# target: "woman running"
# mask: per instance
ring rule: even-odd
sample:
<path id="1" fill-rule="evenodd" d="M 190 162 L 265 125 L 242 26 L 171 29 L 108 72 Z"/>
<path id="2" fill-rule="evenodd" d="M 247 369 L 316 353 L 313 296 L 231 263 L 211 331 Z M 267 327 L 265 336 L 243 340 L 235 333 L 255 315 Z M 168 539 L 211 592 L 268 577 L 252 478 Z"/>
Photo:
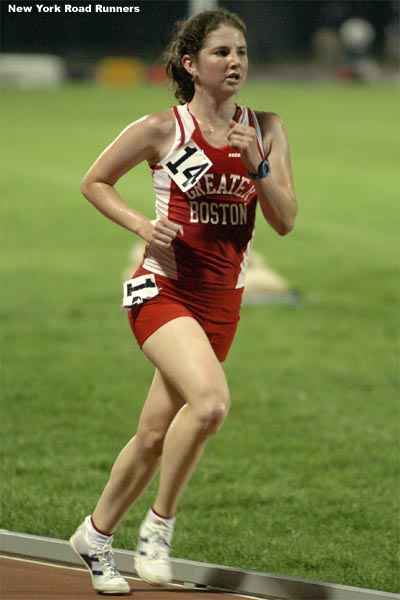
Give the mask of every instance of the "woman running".
<path id="1" fill-rule="evenodd" d="M 170 551 L 177 507 L 183 492 L 202 455 L 208 439 L 221 428 L 229 413 L 230 393 L 221 363 L 225 360 L 237 328 L 247 264 L 252 241 L 257 201 L 265 219 L 278 234 L 285 235 L 293 229 L 297 210 L 287 137 L 282 121 L 275 113 L 255 111 L 237 104 L 234 99 L 246 80 L 248 62 L 244 23 L 238 16 L 224 9 L 205 11 L 179 24 L 167 52 L 166 71 L 174 86 L 178 105 L 163 112 L 148 115 L 129 125 L 101 155 L 90 169 L 82 183 L 82 194 L 105 216 L 143 239 L 147 244 L 141 266 L 124 285 L 123 305 L 128 309 L 129 322 L 138 344 L 155 369 L 153 381 L 143 408 L 135 435 L 122 450 L 113 466 L 109 480 L 94 510 L 71 538 L 71 545 L 90 570 L 94 588 L 101 593 L 130 593 L 129 583 L 117 572 L 112 555 L 112 535 L 124 516 L 159 471 L 160 478 L 156 497 L 140 528 L 135 568 L 142 579 L 154 585 L 172 582 Z M 153 221 L 126 204 L 115 188 L 116 181 L 142 161 L 147 161 L 152 173 L 156 202 L 156 216 Z"/>

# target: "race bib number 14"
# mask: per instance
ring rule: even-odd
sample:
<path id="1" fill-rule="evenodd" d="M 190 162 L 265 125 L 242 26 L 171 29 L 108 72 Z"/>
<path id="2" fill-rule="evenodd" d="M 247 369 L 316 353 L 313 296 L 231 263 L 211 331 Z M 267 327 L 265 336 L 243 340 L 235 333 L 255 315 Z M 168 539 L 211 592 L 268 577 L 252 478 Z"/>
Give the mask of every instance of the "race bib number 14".
<path id="1" fill-rule="evenodd" d="M 212 166 L 212 161 L 208 158 L 200 147 L 192 140 L 191 140 L 176 150 L 163 166 L 168 174 L 183 192 L 191 189 Z"/>

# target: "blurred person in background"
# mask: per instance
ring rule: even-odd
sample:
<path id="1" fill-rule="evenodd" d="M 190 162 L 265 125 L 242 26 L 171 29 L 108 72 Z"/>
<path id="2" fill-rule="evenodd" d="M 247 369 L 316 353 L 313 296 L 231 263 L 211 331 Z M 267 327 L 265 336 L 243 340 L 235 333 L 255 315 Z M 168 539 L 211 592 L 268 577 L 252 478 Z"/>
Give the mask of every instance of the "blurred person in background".
<path id="1" fill-rule="evenodd" d="M 166 68 L 179 104 L 163 112 L 148 115 L 129 125 L 101 155 L 87 173 L 82 184 L 83 195 L 106 217 L 142 238 L 147 244 L 142 262 L 131 279 L 125 282 L 123 304 L 128 311 L 130 325 L 140 347 L 155 368 L 154 377 L 140 417 L 136 433 L 117 457 L 108 482 L 92 514 L 87 517 L 71 538 L 71 545 L 90 571 L 94 588 L 105 594 L 129 593 L 129 584 L 116 570 L 112 552 L 113 533 L 125 515 L 159 471 L 160 477 L 156 497 L 140 528 L 135 568 L 140 578 L 154 585 L 168 583 L 173 580 L 170 552 L 176 513 L 180 498 L 202 455 L 208 439 L 222 427 L 230 408 L 230 393 L 221 363 L 226 359 L 238 324 L 247 264 L 252 243 L 257 201 L 266 221 L 280 236 L 289 233 L 294 226 L 297 208 L 292 176 L 288 141 L 283 123 L 276 113 L 254 111 L 236 104 L 235 97 L 246 80 L 248 65 L 245 24 L 238 16 L 222 8 L 203 12 L 179 24 L 167 51 Z M 156 202 L 156 218 L 152 220 L 130 207 L 118 194 L 114 186 L 122 176 L 144 160 L 152 171 Z"/>

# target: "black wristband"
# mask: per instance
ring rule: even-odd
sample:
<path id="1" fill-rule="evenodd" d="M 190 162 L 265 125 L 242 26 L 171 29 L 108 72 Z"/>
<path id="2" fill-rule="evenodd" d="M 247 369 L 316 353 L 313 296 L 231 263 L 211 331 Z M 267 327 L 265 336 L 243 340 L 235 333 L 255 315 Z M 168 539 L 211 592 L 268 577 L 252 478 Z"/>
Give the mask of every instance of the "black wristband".
<path id="1" fill-rule="evenodd" d="M 270 172 L 270 167 L 268 161 L 264 158 L 259 165 L 257 173 L 247 172 L 250 179 L 254 180 L 258 180 L 264 178 L 268 176 Z"/>

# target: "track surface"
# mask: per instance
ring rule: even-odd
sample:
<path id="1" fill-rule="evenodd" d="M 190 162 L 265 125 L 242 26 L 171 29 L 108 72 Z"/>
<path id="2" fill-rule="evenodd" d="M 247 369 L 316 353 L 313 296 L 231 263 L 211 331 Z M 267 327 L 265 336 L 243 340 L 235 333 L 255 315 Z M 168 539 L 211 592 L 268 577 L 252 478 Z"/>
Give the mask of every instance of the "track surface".
<path id="1" fill-rule="evenodd" d="M 85 600 L 107 598 L 131 598 L 137 600 L 238 600 L 244 596 L 219 592 L 211 592 L 206 590 L 177 587 L 154 587 L 134 578 L 127 577 L 132 590 L 130 595 L 120 596 L 111 596 L 99 595 L 93 590 L 89 573 L 85 570 L 60 566 L 2 556 L 0 560 L 1 577 L 0 582 L 0 600 Z"/>

